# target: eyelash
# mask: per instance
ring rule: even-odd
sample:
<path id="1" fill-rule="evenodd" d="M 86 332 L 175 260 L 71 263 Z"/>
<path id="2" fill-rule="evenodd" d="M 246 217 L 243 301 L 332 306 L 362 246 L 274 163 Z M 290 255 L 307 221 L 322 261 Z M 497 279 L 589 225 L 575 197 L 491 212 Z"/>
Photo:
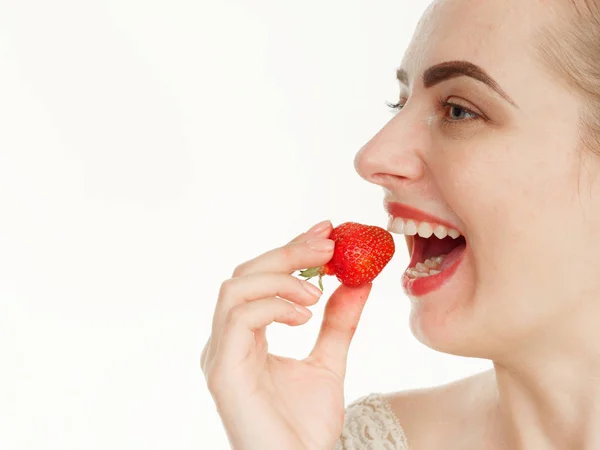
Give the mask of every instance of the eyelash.
<path id="1" fill-rule="evenodd" d="M 447 108 L 451 108 L 453 107 L 458 108 L 466 112 L 474 117 L 466 119 L 449 119 L 444 115 L 442 122 L 443 125 L 454 126 L 460 125 L 460 122 L 470 122 L 482 119 L 484 118 L 482 116 L 463 106 L 462 105 L 446 101 L 441 98 L 439 98 L 437 102 L 438 107 L 441 111 L 445 111 Z M 387 106 L 393 110 L 400 111 L 404 105 L 400 102 L 393 104 L 386 101 Z"/>

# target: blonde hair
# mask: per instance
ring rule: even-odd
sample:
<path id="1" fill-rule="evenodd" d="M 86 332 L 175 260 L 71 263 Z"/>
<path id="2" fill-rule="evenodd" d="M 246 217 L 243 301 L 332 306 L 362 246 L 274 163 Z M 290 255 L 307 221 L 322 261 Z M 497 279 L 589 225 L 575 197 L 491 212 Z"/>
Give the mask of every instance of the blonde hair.
<path id="1" fill-rule="evenodd" d="M 540 30 L 535 49 L 537 55 L 548 69 L 549 69 L 580 95 L 582 102 L 580 121 L 581 144 L 586 148 L 600 156 L 600 0 L 554 0 L 558 3 L 557 15 L 551 23 L 546 25 Z"/>

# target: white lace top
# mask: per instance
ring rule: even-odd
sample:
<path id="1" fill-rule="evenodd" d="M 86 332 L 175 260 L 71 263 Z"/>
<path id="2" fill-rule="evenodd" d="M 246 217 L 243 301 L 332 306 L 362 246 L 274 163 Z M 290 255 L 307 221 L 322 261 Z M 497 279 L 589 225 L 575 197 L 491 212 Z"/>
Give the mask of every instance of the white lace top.
<path id="1" fill-rule="evenodd" d="M 349 404 L 346 409 L 343 429 L 340 438 L 336 444 L 335 450 L 409 450 L 407 439 L 402 428 L 389 403 L 378 393 L 373 393 L 362 397 Z"/>

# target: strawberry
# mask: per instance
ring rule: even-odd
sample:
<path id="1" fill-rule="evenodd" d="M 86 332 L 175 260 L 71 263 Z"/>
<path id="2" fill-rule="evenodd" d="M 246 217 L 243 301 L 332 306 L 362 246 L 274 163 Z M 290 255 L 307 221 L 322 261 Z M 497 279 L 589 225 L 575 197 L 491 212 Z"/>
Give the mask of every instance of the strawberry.
<path id="1" fill-rule="evenodd" d="M 335 275 L 341 283 L 347 286 L 354 287 L 370 282 L 375 279 L 391 259 L 395 251 L 395 245 L 391 234 L 383 228 L 375 226 L 370 226 L 352 222 L 346 222 L 334 228 L 328 237 L 335 242 L 334 253 L 332 259 L 322 267 L 311 268 L 301 271 L 300 275 L 308 280 L 319 275 L 319 286 L 323 291 L 322 279 L 323 275 Z"/>

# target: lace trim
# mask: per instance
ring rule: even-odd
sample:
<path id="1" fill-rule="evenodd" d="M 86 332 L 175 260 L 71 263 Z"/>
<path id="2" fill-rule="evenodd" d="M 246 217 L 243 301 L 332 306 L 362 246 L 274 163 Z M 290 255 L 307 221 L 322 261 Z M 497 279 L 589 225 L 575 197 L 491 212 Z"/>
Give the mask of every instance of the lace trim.
<path id="1" fill-rule="evenodd" d="M 343 429 L 339 440 L 336 445 L 335 450 L 409 450 L 408 442 L 402 427 L 390 404 L 384 399 L 380 393 L 372 393 L 356 400 L 347 407 Z"/>

